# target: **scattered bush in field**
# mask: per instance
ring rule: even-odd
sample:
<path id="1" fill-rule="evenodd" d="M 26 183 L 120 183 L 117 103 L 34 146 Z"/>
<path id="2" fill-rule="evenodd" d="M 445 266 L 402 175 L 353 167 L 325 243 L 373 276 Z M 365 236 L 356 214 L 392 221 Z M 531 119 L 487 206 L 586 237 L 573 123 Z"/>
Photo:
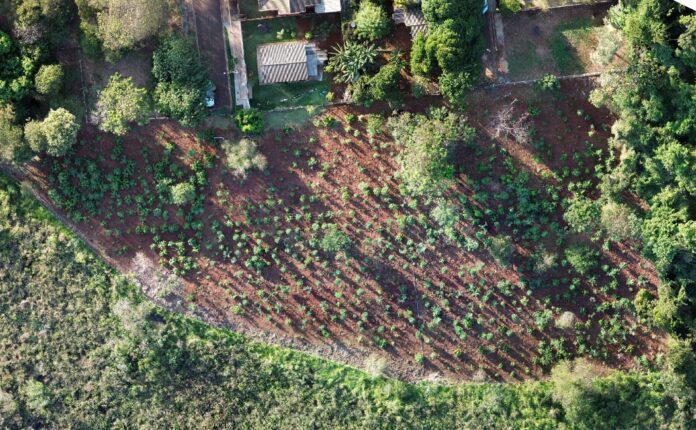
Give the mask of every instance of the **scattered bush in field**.
<path id="1" fill-rule="evenodd" d="M 350 248 L 352 244 L 350 238 L 334 224 L 330 224 L 325 227 L 322 238 L 319 245 L 322 251 L 331 254 L 336 254 L 340 252 L 347 252 Z"/>
<path id="2" fill-rule="evenodd" d="M 235 121 L 242 133 L 249 134 L 260 134 L 263 132 L 264 124 L 263 116 L 259 110 L 251 108 L 253 109 L 250 109 L 239 110 L 235 115 Z"/>
<path id="3" fill-rule="evenodd" d="M 241 178 L 246 178 L 248 171 L 252 169 L 264 170 L 267 165 L 267 160 L 265 156 L 258 151 L 256 142 L 249 139 L 243 138 L 237 144 L 227 141 L 221 145 L 222 149 L 226 156 L 226 164 L 233 174 Z"/>
<path id="4" fill-rule="evenodd" d="M 378 5 L 371 0 L 362 0 L 360 4 L 354 20 L 355 24 L 355 35 L 359 38 L 371 41 L 380 39 L 388 34 L 391 25 L 391 21 L 386 12 L 383 6 Z"/>
<path id="5" fill-rule="evenodd" d="M 492 237 L 488 246 L 489 251 L 499 264 L 503 266 L 507 266 L 510 264 L 513 254 L 514 248 L 511 236 L 505 236 L 500 236 Z"/>
<path id="6" fill-rule="evenodd" d="M 560 89 L 560 80 L 555 75 L 551 74 L 547 74 L 537 81 L 535 85 L 536 88 L 542 91 L 556 91 Z"/>
<path id="7" fill-rule="evenodd" d="M 54 96 L 61 90 L 64 75 L 62 66 L 58 64 L 52 65 L 42 65 L 39 69 L 35 77 L 35 85 L 36 91 L 40 94 L 48 96 Z"/>
<path id="8" fill-rule="evenodd" d="M 555 321 L 555 326 L 560 329 L 566 330 L 573 329 L 577 320 L 577 319 L 574 313 L 569 311 L 564 311 Z"/>
<path id="9" fill-rule="evenodd" d="M 421 195 L 435 193 L 443 189 L 454 172 L 454 168 L 450 161 L 450 153 L 456 145 L 465 144 L 473 140 L 475 133 L 474 129 L 468 126 L 466 119 L 462 116 L 451 112 L 441 112 L 437 116 L 432 113 L 430 117 L 405 113 L 389 119 L 388 125 L 392 135 L 400 147 L 396 159 L 400 169 L 397 174 L 403 182 L 408 193 L 414 195 Z"/>
<path id="10" fill-rule="evenodd" d="M 639 237 L 641 226 L 640 220 L 634 212 L 627 206 L 612 200 L 610 200 L 602 206 L 600 219 L 602 227 L 611 240 L 618 241 L 629 239 L 635 239 Z"/>
<path id="11" fill-rule="evenodd" d="M 118 72 L 111 76 L 107 85 L 99 94 L 99 98 L 96 105 L 95 117 L 100 130 L 112 133 L 116 135 L 124 135 L 130 128 L 130 123 L 134 122 L 141 125 L 147 122 L 149 115 L 149 109 L 147 101 L 147 89 L 136 87 L 130 77 L 124 78 Z"/>
<path id="12" fill-rule="evenodd" d="M 575 244 L 568 247 L 565 252 L 566 259 L 568 262 L 579 274 L 584 275 L 588 274 L 591 270 L 597 266 L 599 254 L 588 246 L 579 244 Z"/>
<path id="13" fill-rule="evenodd" d="M 579 233 L 584 233 L 589 234 L 594 232 L 598 227 L 598 221 L 600 217 L 600 210 L 595 202 L 587 198 L 580 195 L 576 195 L 569 200 L 569 204 L 564 213 L 564 219 L 569 225 L 572 231 Z"/>
<path id="14" fill-rule="evenodd" d="M 194 200 L 196 196 L 196 191 L 194 185 L 188 182 L 182 182 L 171 187 L 171 195 L 172 203 L 176 205 L 184 205 Z"/>
<path id="15" fill-rule="evenodd" d="M 374 377 L 384 376 L 387 365 L 386 360 L 382 357 L 376 354 L 370 354 L 365 360 L 364 367 L 367 373 Z"/>
<path id="16" fill-rule="evenodd" d="M 459 212 L 457 207 L 443 198 L 438 199 L 435 207 L 430 211 L 430 216 L 436 223 L 440 227 L 440 231 L 449 239 L 453 241 L 457 239 L 457 234 L 456 225 L 459 219 Z"/>
<path id="17" fill-rule="evenodd" d="M 381 134 L 384 124 L 384 120 L 382 116 L 378 114 L 370 114 L 367 119 L 366 131 L 369 136 L 375 136 Z"/>
<path id="18" fill-rule="evenodd" d="M 636 310 L 636 314 L 642 319 L 650 321 L 652 319 L 654 306 L 655 306 L 655 296 L 645 289 L 641 289 L 637 292 L 633 302 L 634 306 Z"/>

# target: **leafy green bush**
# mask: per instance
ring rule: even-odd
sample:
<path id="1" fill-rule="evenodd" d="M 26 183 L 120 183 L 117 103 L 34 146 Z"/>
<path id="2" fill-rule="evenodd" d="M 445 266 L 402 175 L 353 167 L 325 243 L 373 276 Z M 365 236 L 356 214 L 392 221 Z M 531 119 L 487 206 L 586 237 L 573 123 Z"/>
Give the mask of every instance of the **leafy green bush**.
<path id="1" fill-rule="evenodd" d="M 264 127 L 264 121 L 262 113 L 257 109 L 252 108 L 250 109 L 245 109 L 237 111 L 235 115 L 235 120 L 238 127 L 244 134 L 262 134 Z"/>
<path id="2" fill-rule="evenodd" d="M 153 56 L 153 76 L 156 82 L 154 97 L 156 109 L 164 115 L 176 119 L 185 127 L 195 126 L 205 117 L 206 113 L 204 102 L 204 95 L 209 83 L 208 72 L 192 40 L 188 37 L 177 35 L 172 35 L 162 39 Z"/>
<path id="3" fill-rule="evenodd" d="M 391 117 L 388 122 L 391 133 L 399 146 L 399 152 L 395 158 L 399 166 L 398 177 L 403 181 L 408 193 L 414 195 L 432 194 L 441 191 L 453 174 L 454 168 L 450 160 L 450 154 L 455 146 L 469 142 L 475 137 L 475 131 L 467 123 L 464 117 L 454 113 L 447 113 L 438 117 L 404 113 L 397 117 Z"/>
<path id="4" fill-rule="evenodd" d="M 352 83 L 357 81 L 365 70 L 374 64 L 377 55 L 377 51 L 375 45 L 369 45 L 348 40 L 342 46 L 335 48 L 332 56 L 330 57 L 325 70 L 330 73 L 334 73 L 334 80 L 341 83 Z"/>
<path id="5" fill-rule="evenodd" d="M 28 143 L 32 150 L 39 152 L 45 151 L 48 155 L 55 156 L 63 156 L 76 142 L 77 133 L 80 127 L 74 115 L 68 111 L 62 108 L 50 110 L 46 118 L 42 121 L 29 121 L 25 126 L 25 135 Z"/>
<path id="6" fill-rule="evenodd" d="M 12 161 L 21 154 L 24 143 L 22 139 L 22 128 L 14 123 L 16 119 L 13 105 L 0 103 L 0 160 L 7 161 Z"/>
<path id="7" fill-rule="evenodd" d="M 35 76 L 35 85 L 36 91 L 40 94 L 48 96 L 54 96 L 59 92 L 62 86 L 64 73 L 61 65 L 57 64 L 51 65 L 42 65 Z"/>
<path id="8" fill-rule="evenodd" d="M 639 237 L 641 228 L 640 220 L 637 216 L 627 205 L 619 203 L 613 200 L 610 200 L 602 206 L 600 219 L 602 227 L 610 239 L 616 241 L 620 241 L 628 239 L 635 239 Z"/>
<path id="9" fill-rule="evenodd" d="M 383 6 L 378 5 L 371 0 L 361 0 L 358 11 L 355 16 L 355 35 L 359 38 L 371 41 L 380 39 L 388 34 L 391 26 L 391 21 L 386 12 Z"/>
<path id="10" fill-rule="evenodd" d="M 555 75 L 551 74 L 546 74 L 535 83 L 535 86 L 538 90 L 550 92 L 552 91 L 556 91 L 560 89 L 560 80 Z"/>
<path id="11" fill-rule="evenodd" d="M 322 238 L 319 245 L 322 251 L 331 254 L 336 254 L 340 252 L 348 252 L 352 244 L 350 238 L 334 224 L 330 224 L 325 226 Z"/>
<path id="12" fill-rule="evenodd" d="M 564 219 L 569 225 L 572 231 L 579 233 L 591 234 L 597 230 L 600 216 L 600 211 L 595 202 L 587 198 L 580 195 L 576 195 L 568 201 L 570 202 L 564 212 Z"/>
<path id="13" fill-rule="evenodd" d="M 568 262 L 579 274 L 584 275 L 588 274 L 593 269 L 597 266 L 598 262 L 599 253 L 586 245 L 579 244 L 575 244 L 567 247 L 565 251 L 565 257 Z"/>
<path id="14" fill-rule="evenodd" d="M 178 205 L 184 205 L 194 200 L 196 196 L 196 191 L 194 185 L 188 182 L 183 182 L 172 186 L 170 192 L 171 190 L 171 199 L 173 204 Z"/>

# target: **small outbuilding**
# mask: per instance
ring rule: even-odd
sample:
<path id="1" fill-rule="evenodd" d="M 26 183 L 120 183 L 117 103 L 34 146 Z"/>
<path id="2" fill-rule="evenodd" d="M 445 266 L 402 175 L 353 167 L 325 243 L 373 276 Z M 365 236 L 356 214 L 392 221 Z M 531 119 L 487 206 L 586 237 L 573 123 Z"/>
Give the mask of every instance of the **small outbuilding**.
<path id="1" fill-rule="evenodd" d="M 396 24 L 404 24 L 410 31 L 411 37 L 413 38 L 420 32 L 427 32 L 427 23 L 421 9 L 418 7 L 414 7 L 410 8 L 396 8 L 393 13 L 392 18 Z"/>
<path id="2" fill-rule="evenodd" d="M 257 45 L 257 54 L 258 76 L 260 85 L 279 83 L 299 82 L 313 80 L 321 80 L 323 76 L 323 66 L 328 57 L 327 52 L 317 48 L 316 44 L 301 41 L 273 43 Z"/>
<path id="3" fill-rule="evenodd" d="M 332 13 L 341 11 L 341 0 L 258 0 L 259 10 L 262 11 L 277 12 L 278 16 L 299 14 L 304 13 Z"/>

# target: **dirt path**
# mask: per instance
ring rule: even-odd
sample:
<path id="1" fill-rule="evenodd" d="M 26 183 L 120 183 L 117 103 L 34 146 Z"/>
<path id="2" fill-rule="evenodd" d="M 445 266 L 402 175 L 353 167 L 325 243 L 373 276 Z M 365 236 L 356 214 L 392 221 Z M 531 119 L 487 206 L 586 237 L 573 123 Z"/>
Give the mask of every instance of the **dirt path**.
<path id="1" fill-rule="evenodd" d="M 227 59 L 221 14 L 222 12 L 220 0 L 193 0 L 193 7 L 195 18 L 195 24 L 199 50 L 208 63 L 211 79 L 216 87 L 215 100 L 215 107 L 231 110 L 231 99 L 228 76 Z"/>

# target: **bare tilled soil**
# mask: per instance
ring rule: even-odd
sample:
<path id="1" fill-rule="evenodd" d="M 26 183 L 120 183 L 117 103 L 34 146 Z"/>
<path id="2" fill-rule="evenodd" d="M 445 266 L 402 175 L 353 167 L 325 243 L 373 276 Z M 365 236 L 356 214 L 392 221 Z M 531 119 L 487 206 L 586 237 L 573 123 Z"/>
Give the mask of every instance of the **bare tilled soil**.
<path id="1" fill-rule="evenodd" d="M 368 111 L 350 107 L 331 107 L 313 124 L 298 130 L 272 131 L 256 140 L 268 160 L 268 168 L 240 180 L 224 168 L 220 146 L 197 140 L 193 133 L 171 122 L 154 122 L 125 136 L 121 148 L 114 139 L 86 126 L 75 162 L 46 160 L 34 163 L 28 170 L 39 190 L 61 206 L 58 212 L 77 220 L 77 228 L 108 255 L 121 270 L 139 272 L 141 280 L 156 284 L 166 278 L 152 271 L 159 261 L 170 274 L 182 266 L 174 258 L 185 255 L 198 265 L 169 286 L 148 286 L 149 295 L 176 310 L 279 344 L 303 349 L 360 367 L 369 355 L 386 358 L 388 374 L 412 381 L 436 373 L 453 380 L 490 377 L 499 380 L 518 380 L 541 376 L 555 360 L 586 354 L 613 367 L 630 368 L 641 354 L 650 358 L 662 348 L 662 334 L 649 331 L 634 319 L 630 302 L 639 287 L 655 289 L 657 281 L 653 267 L 639 255 L 639 243 L 612 244 L 604 250 L 584 237 L 572 235 L 563 238 L 562 199 L 569 196 L 567 183 L 589 180 L 593 185 L 597 154 L 605 153 L 610 116 L 586 102 L 590 84 L 584 81 L 565 82 L 559 95 L 540 94 L 521 86 L 480 91 L 472 96 L 469 119 L 478 132 L 475 144 L 455 150 L 457 175 L 446 195 L 462 216 L 456 227 L 459 240 L 445 238 L 430 215 L 435 201 L 403 199 L 395 176 L 397 147 L 386 131 L 370 136 L 366 129 Z M 203 162 L 207 179 L 199 212 L 185 206 L 182 211 L 157 196 L 157 179 L 162 166 L 179 166 L 165 175 L 181 182 L 192 176 L 191 166 Z M 125 175 L 123 190 L 107 190 L 90 215 L 78 204 L 68 211 L 60 190 L 75 189 L 85 196 L 90 194 L 90 176 L 112 185 L 104 175 L 116 167 Z M 531 111 L 532 143 L 522 145 L 505 136 L 495 137 L 493 117 L 511 104 L 516 117 Z M 563 249 L 576 242 L 587 243 L 601 252 L 600 263 L 586 276 L 577 275 L 563 260 Z M 332 224 L 350 239 L 345 252 L 325 253 L 319 245 Z M 491 255 L 492 238 L 511 244 L 513 253 L 504 261 Z M 573 313 L 575 328 L 557 328 L 554 323 L 565 310 Z M 549 267 L 539 271 L 537 256 L 544 251 Z M 165 231 L 164 225 L 179 225 L 176 231 Z M 407 108 L 424 111 L 424 102 Z"/>

